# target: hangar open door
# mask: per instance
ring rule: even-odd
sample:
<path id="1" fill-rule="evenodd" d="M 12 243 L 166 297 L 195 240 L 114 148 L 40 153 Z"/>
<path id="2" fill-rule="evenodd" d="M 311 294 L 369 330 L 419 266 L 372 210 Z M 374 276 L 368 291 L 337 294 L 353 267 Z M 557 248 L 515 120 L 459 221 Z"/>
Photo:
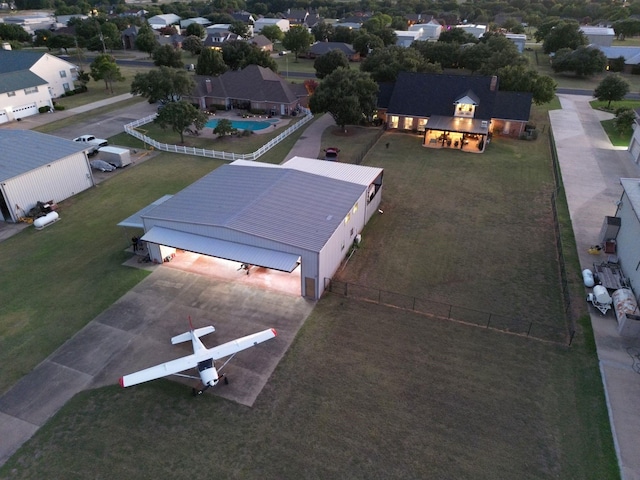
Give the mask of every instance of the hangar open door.
<path id="1" fill-rule="evenodd" d="M 249 285 L 301 295 L 300 264 L 300 257 L 296 255 L 202 236 L 154 226 L 140 240 L 146 242 L 151 259 L 157 263 L 163 263 L 169 259 L 168 266 L 235 281 L 240 281 Z"/>

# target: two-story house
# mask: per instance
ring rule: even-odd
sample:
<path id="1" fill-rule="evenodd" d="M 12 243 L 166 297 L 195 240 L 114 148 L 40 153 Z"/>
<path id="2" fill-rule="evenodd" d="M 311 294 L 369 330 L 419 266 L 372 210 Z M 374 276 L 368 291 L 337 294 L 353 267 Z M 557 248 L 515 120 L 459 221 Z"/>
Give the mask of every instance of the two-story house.
<path id="1" fill-rule="evenodd" d="M 517 138 L 524 133 L 525 127 L 529 119 L 532 97 L 531 93 L 499 91 L 499 79 L 495 76 L 468 76 L 401 72 L 394 84 L 381 84 L 378 99 L 378 115 L 386 124 L 387 129 L 419 133 L 423 138 L 423 146 L 431 148 L 457 148 L 471 152 L 480 153 L 484 151 L 488 142 L 493 134 L 509 136 Z"/>
<path id="2" fill-rule="evenodd" d="M 60 97 L 66 92 L 75 89 L 74 82 L 77 78 L 77 66 L 48 53 L 24 51 L 0 50 L 0 123 L 16 120 L 38 113 L 39 108 L 45 106 L 53 107 L 52 99 Z"/>

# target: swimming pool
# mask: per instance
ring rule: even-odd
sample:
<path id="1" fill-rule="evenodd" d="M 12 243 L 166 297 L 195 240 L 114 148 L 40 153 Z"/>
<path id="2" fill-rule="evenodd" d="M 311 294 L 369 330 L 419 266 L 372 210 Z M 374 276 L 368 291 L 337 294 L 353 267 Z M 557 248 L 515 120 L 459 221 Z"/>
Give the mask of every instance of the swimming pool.
<path id="1" fill-rule="evenodd" d="M 231 123 L 234 128 L 241 130 L 250 130 L 255 131 L 265 129 L 278 122 L 277 120 L 273 122 L 265 121 L 236 120 L 232 120 Z M 210 128 L 214 128 L 218 125 L 218 120 L 209 120 L 205 125 L 205 127 Z"/>

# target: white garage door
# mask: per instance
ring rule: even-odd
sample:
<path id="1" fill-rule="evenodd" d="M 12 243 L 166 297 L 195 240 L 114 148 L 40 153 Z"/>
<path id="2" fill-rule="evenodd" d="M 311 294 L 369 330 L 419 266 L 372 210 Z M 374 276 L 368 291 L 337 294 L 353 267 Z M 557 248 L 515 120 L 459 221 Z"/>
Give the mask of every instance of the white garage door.
<path id="1" fill-rule="evenodd" d="M 5 123 L 8 121 L 8 117 L 5 111 L 3 110 L 1 111 L 0 112 L 0 124 Z"/>
<path id="2" fill-rule="evenodd" d="M 35 103 L 26 105 L 14 108 L 13 111 L 14 116 L 16 119 L 25 117 L 39 113 L 37 107 Z"/>
<path id="3" fill-rule="evenodd" d="M 640 144 L 634 137 L 631 147 L 631 153 L 633 161 L 637 164 L 640 159 Z"/>

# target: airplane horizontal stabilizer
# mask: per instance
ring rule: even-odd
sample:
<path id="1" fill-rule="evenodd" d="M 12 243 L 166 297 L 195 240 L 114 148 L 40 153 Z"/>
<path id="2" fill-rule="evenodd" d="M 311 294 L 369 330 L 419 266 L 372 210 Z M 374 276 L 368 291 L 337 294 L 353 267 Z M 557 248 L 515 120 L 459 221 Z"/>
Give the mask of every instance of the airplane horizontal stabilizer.
<path id="1" fill-rule="evenodd" d="M 172 336 L 171 343 L 175 345 L 176 344 L 192 340 L 192 332 L 189 331 L 173 337 Z M 216 332 L 214 326 L 208 326 L 200 328 L 193 330 L 193 333 L 196 337 L 201 337 L 210 333 Z"/>

